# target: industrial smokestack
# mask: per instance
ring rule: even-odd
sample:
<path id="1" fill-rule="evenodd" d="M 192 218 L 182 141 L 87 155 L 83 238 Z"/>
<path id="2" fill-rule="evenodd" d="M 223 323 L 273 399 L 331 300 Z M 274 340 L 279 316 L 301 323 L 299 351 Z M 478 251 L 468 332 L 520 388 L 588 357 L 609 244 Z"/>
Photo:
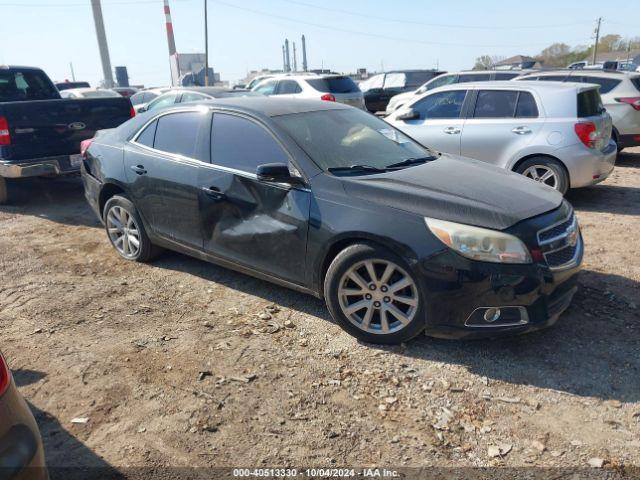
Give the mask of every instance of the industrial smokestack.
<path id="1" fill-rule="evenodd" d="M 289 47 L 289 43 L 288 39 L 285 39 L 285 72 L 289 72 L 291 71 L 290 52 Z"/>
<path id="2" fill-rule="evenodd" d="M 92 7 L 95 26 L 98 44 L 102 65 L 104 80 L 104 86 L 107 88 L 111 88 L 114 86 L 113 77 L 111 70 L 110 58 L 103 19 L 100 0 L 91 0 Z"/>
<path id="3" fill-rule="evenodd" d="M 176 53 L 176 48 L 174 36 L 171 16 L 169 4 L 169 0 L 164 0 L 164 9 L 166 25 L 168 43 L 169 55 L 172 56 Z"/>
<path id="4" fill-rule="evenodd" d="M 306 42 L 305 37 L 306 36 L 302 35 L 302 70 L 306 72 L 308 69 L 307 63 L 306 46 Z"/>
<path id="5" fill-rule="evenodd" d="M 283 65 L 283 72 L 286 72 L 286 58 L 285 47 L 283 43 L 282 47 L 282 51 Z"/>
<path id="6" fill-rule="evenodd" d="M 297 43 L 293 42 L 293 71 L 296 72 L 298 71 L 297 66 L 297 57 L 296 44 Z"/>

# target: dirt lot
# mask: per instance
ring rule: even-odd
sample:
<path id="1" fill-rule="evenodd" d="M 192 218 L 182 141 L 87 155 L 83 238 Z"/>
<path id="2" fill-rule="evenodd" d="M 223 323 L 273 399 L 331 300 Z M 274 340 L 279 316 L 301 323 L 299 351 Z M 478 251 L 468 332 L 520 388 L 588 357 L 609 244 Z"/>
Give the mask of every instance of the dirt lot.
<path id="1" fill-rule="evenodd" d="M 606 471 L 640 465 L 640 149 L 623 154 L 612 177 L 599 186 L 569 193 L 582 226 L 587 248 L 579 295 L 555 328 L 526 336 L 491 341 L 457 342 L 420 338 L 402 347 L 382 348 L 358 343 L 331 321 L 322 301 L 177 254 L 168 254 L 149 266 L 120 261 L 84 200 L 79 181 L 28 181 L 36 194 L 24 204 L 0 208 L 0 315 L 1 347 L 15 371 L 16 381 L 33 408 L 42 431 L 48 463 L 52 466 L 97 466 L 116 469 L 134 466 L 432 466 L 589 467 L 602 461 Z M 75 417 L 88 417 L 87 424 L 72 424 Z"/>

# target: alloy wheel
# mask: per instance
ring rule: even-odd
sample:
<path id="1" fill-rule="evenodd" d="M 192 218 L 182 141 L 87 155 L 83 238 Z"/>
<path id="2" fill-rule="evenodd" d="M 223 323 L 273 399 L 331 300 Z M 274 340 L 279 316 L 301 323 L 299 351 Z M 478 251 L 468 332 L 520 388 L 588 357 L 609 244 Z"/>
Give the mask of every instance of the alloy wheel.
<path id="1" fill-rule="evenodd" d="M 523 173 L 524 176 L 533 180 L 547 185 L 555 189 L 558 189 L 559 182 L 555 171 L 548 166 L 544 165 L 532 165 L 526 169 Z"/>
<path id="2" fill-rule="evenodd" d="M 115 204 L 107 213 L 106 222 L 108 233 L 112 243 L 120 254 L 128 258 L 134 258 L 139 254 L 141 246 L 140 235 L 140 230 L 133 215 L 124 208 Z"/>
<path id="3" fill-rule="evenodd" d="M 338 293 L 339 302 L 342 312 L 353 325 L 366 332 L 376 334 L 387 334 L 397 332 L 409 324 L 414 318 L 418 309 L 419 298 L 417 288 L 411 276 L 402 268 L 393 262 L 381 259 L 372 259 L 356 263 L 345 272 L 340 281 Z"/>

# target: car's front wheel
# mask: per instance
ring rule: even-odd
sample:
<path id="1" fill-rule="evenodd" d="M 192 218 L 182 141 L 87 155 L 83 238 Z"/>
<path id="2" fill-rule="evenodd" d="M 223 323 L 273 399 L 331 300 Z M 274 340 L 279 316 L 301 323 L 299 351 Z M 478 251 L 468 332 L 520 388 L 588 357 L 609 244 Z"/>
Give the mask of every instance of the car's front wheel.
<path id="1" fill-rule="evenodd" d="M 152 260 L 156 256 L 159 251 L 157 247 L 153 245 L 148 236 L 137 210 L 132 202 L 124 196 L 117 195 L 110 198 L 106 203 L 103 212 L 103 217 L 106 231 L 111 244 L 122 257 L 128 260 L 140 262 L 146 262 Z"/>
<path id="2" fill-rule="evenodd" d="M 424 309 L 424 302 L 416 280 L 409 266 L 402 258 L 375 244 L 359 243 L 346 248 L 336 256 L 329 267 L 325 278 L 324 289 L 325 300 L 332 315 L 344 329 L 359 339 L 370 343 L 389 344 L 396 344 L 407 341 L 422 332 L 425 326 Z"/>

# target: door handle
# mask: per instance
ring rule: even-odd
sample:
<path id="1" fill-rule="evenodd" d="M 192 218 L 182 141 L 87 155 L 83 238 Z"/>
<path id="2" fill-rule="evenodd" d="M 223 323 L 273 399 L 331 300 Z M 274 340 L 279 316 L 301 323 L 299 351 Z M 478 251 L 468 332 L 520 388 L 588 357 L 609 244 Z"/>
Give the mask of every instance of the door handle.
<path id="1" fill-rule="evenodd" d="M 217 188 L 218 187 L 201 187 L 201 190 L 207 195 L 214 199 L 218 200 L 222 200 L 226 199 L 226 195 Z"/>
<path id="2" fill-rule="evenodd" d="M 461 133 L 461 129 L 457 127 L 447 127 L 444 129 L 444 133 L 452 135 Z"/>
<path id="3" fill-rule="evenodd" d="M 525 126 L 520 126 L 512 129 L 512 132 L 519 135 L 524 135 L 532 133 L 531 129 Z"/>
<path id="4" fill-rule="evenodd" d="M 143 175 L 147 174 L 147 170 L 145 169 L 143 165 L 135 165 L 137 166 L 132 166 L 130 167 L 135 173 L 139 175 Z"/>

